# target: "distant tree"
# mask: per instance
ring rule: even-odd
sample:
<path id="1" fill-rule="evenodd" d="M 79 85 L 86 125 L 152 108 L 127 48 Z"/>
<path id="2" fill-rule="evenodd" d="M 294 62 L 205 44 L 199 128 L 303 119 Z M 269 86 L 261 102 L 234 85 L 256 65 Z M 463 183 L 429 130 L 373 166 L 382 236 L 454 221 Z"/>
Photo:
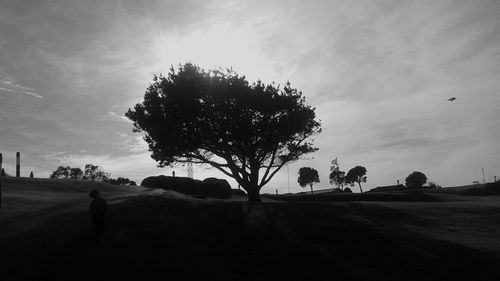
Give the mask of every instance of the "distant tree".
<path id="1" fill-rule="evenodd" d="M 87 164 L 86 163 L 84 172 L 83 179 L 93 181 L 107 181 L 110 176 L 110 174 L 105 172 L 105 171 L 98 166 L 96 166 L 91 164 Z"/>
<path id="2" fill-rule="evenodd" d="M 428 182 L 429 188 L 435 189 L 439 188 L 443 188 L 442 187 L 434 182 Z"/>
<path id="3" fill-rule="evenodd" d="M 117 183 L 121 185 L 126 185 L 130 183 L 130 180 L 128 178 L 118 177 L 117 179 Z"/>
<path id="4" fill-rule="evenodd" d="M 112 178 L 108 178 L 108 179 L 104 181 L 104 182 L 115 185 L 118 185 L 118 181 L 116 179 Z"/>
<path id="5" fill-rule="evenodd" d="M 130 181 L 129 184 L 131 186 L 137 186 L 137 185 L 135 181 Z"/>
<path id="6" fill-rule="evenodd" d="M 345 183 L 346 185 L 346 180 L 345 171 L 335 170 L 331 172 L 329 176 L 330 182 L 330 184 L 334 184 L 342 190 L 344 185 Z"/>
<path id="7" fill-rule="evenodd" d="M 366 182 L 367 178 L 366 174 L 367 172 L 366 168 L 362 166 L 357 166 L 348 171 L 348 172 L 346 176 L 346 183 L 350 184 L 352 186 L 356 183 L 358 183 L 361 193 L 363 193 L 363 191 L 361 187 L 361 182 Z"/>
<path id="8" fill-rule="evenodd" d="M 274 84 L 265 84 L 260 81 L 250 84 L 244 76 L 240 76 L 231 69 L 207 71 L 188 62 L 177 69 L 172 68 L 167 76 L 153 76 L 153 82 L 147 89 L 142 103 L 136 104 L 133 110 L 129 109 L 125 116 L 134 122 L 134 132 L 145 132 L 144 140 L 148 143 L 152 158 L 162 167 L 177 163 L 209 164 L 227 176 L 231 177 L 247 191 L 249 201 L 260 201 L 260 191 L 283 166 L 292 161 L 298 160 L 301 156 L 317 150 L 308 139 L 321 132 L 320 123 L 316 120 L 315 109 L 305 104 L 305 100 L 301 92 L 287 84 L 282 87 Z"/>
<path id="9" fill-rule="evenodd" d="M 5 169 L 3 167 L 1 171 L 1 176 L 6 177 L 11 177 L 11 175 L 6 172 L 5 173 Z"/>
<path id="10" fill-rule="evenodd" d="M 136 183 L 127 178 L 121 177 L 116 178 L 118 179 L 109 178 L 106 180 L 105 181 L 105 182 L 116 185 L 136 185 Z"/>
<path id="11" fill-rule="evenodd" d="M 406 184 L 406 187 L 411 188 L 420 188 L 427 182 L 427 178 L 426 175 L 418 171 L 415 171 L 409 175 L 405 180 Z"/>
<path id="12" fill-rule="evenodd" d="M 311 189 L 311 195 L 313 192 L 313 184 L 316 183 L 320 183 L 318 171 L 313 168 L 307 167 L 303 167 L 299 169 L 299 173 L 298 182 L 301 187 L 306 187 L 304 186 L 309 185 Z"/>
<path id="13" fill-rule="evenodd" d="M 33 172 L 31 170 L 29 178 L 34 178 Z"/>
<path id="14" fill-rule="evenodd" d="M 59 166 L 50 176 L 50 178 L 55 179 L 65 179 L 69 177 L 70 171 L 71 168 L 69 166 L 63 167 L 65 166 Z"/>
<path id="15" fill-rule="evenodd" d="M 70 168 L 69 177 L 71 179 L 82 179 L 83 177 L 83 172 L 80 168 L 76 167 L 77 168 Z"/>

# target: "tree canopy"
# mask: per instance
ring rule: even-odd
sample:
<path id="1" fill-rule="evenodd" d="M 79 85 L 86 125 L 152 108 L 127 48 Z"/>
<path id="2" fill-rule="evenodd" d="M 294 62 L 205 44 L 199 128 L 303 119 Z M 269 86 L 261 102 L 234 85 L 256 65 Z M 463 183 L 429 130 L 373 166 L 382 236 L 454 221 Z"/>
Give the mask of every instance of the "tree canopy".
<path id="1" fill-rule="evenodd" d="M 188 62 L 177 69 L 172 68 L 167 76 L 153 76 L 153 82 L 147 89 L 142 103 L 137 104 L 125 114 L 133 123 L 135 132 L 142 132 L 152 154 L 151 157 L 162 167 L 178 163 L 209 164 L 228 176 L 233 178 L 247 191 L 250 201 L 260 201 L 259 191 L 288 162 L 298 160 L 302 155 L 317 151 L 309 138 L 321 132 L 320 123 L 316 120 L 315 109 L 305 104 L 305 99 L 300 91 L 291 87 L 290 82 L 284 85 L 266 84 L 260 81 L 249 83 L 244 76 L 240 76 L 231 69 L 205 70 Z"/>
<path id="2" fill-rule="evenodd" d="M 367 177 L 366 175 L 367 171 L 365 167 L 361 166 L 357 166 L 349 170 L 346 176 L 346 183 L 353 185 L 355 184 L 353 183 L 358 183 L 361 193 L 363 193 L 363 191 L 361 187 L 361 182 L 365 182 L 367 181 Z"/>
<path id="3" fill-rule="evenodd" d="M 299 173 L 298 182 L 301 187 L 306 187 L 304 186 L 309 185 L 311 189 L 311 193 L 313 193 L 313 184 L 315 183 L 319 183 L 320 181 L 318 171 L 313 168 L 307 167 L 303 167 L 299 169 Z"/>
<path id="4" fill-rule="evenodd" d="M 79 179 L 95 181 L 106 181 L 111 175 L 98 166 L 90 164 L 85 164 L 85 171 L 83 171 L 77 167 L 73 168 L 69 166 L 59 166 L 55 171 L 51 173 L 50 178 L 57 179 Z"/>
<path id="5" fill-rule="evenodd" d="M 77 168 L 71 168 L 69 172 L 69 177 L 72 179 L 82 179 L 83 177 L 83 172 L 80 168 L 76 167 Z"/>
<path id="6" fill-rule="evenodd" d="M 406 186 L 409 188 L 420 188 L 427 182 L 427 178 L 426 175 L 421 172 L 417 171 L 413 171 L 405 180 Z"/>
<path id="7" fill-rule="evenodd" d="M 109 179 L 110 177 L 110 173 L 105 172 L 103 169 L 98 166 L 90 164 L 86 164 L 84 170 L 83 179 L 93 181 L 105 181 Z"/>
<path id="8" fill-rule="evenodd" d="M 50 178 L 54 178 L 52 179 L 59 178 L 67 178 L 69 177 L 70 169 L 72 169 L 68 166 L 59 166 L 50 176 Z"/>
<path id="9" fill-rule="evenodd" d="M 344 184 L 346 184 L 346 176 L 344 171 L 336 170 L 335 170 L 331 172 L 329 176 L 330 184 L 334 184 L 338 186 L 341 189 L 343 189 Z"/>

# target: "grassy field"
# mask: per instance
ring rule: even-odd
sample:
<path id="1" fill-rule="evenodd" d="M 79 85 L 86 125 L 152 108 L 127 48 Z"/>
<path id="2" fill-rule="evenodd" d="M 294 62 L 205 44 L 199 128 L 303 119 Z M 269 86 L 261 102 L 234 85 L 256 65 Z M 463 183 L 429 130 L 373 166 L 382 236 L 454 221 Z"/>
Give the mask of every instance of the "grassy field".
<path id="1" fill-rule="evenodd" d="M 172 192 L 157 192 L 140 188 L 129 190 L 118 187 L 96 184 L 92 187 L 85 184 L 67 182 L 51 183 L 14 181 L 4 184 L 4 205 L 13 208 L 8 199 L 17 194 L 16 212 L 6 211 L 0 222 L 0 280 L 87 280 L 91 279 L 132 280 L 500 280 L 500 274 L 500 196 L 462 196 L 454 194 L 429 194 L 422 200 L 415 198 L 401 202 L 390 196 L 358 200 L 354 197 L 336 202 L 297 200 L 290 202 L 270 201 L 258 204 L 226 200 L 200 200 Z M 88 202 L 87 193 L 90 188 L 102 189 L 111 205 L 104 242 L 99 248 L 94 245 L 93 230 L 86 209 Z M 29 203 L 25 212 L 19 205 L 23 200 L 23 189 L 30 203 L 40 194 L 39 210 Z M 48 193 L 57 194 L 57 199 L 46 204 L 41 203 L 52 197 Z"/>

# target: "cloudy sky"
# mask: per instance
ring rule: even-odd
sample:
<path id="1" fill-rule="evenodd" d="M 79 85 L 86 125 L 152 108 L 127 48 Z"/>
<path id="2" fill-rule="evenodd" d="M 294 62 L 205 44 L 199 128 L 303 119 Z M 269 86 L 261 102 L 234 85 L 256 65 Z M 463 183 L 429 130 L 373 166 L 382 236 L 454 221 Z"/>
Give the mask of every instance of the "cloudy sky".
<path id="1" fill-rule="evenodd" d="M 39 177 L 46 177 L 59 165 L 81 166 L 91 163 L 101 166 L 115 177 L 122 176 L 139 181 L 148 175 L 170 174 L 173 169 L 179 175 L 186 175 L 186 167 L 157 168 L 139 134 L 132 132 L 132 125 L 123 117 L 128 108 L 141 101 L 154 73 L 167 73 L 170 66 L 189 61 L 208 68 L 231 66 L 250 80 L 282 83 L 288 80 L 304 93 L 307 102 L 315 107 L 323 126 L 323 133 L 314 139 L 319 151 L 289 166 L 291 192 L 302 190 L 296 182 L 298 168 L 305 166 L 316 168 L 322 177 L 318 188 L 328 188 L 329 162 L 336 157 L 345 171 L 359 164 L 368 169 L 368 187 L 392 184 L 414 171 L 424 172 L 430 179 L 444 186 L 469 184 L 474 180 L 482 181 L 481 166 L 485 168 L 486 180 L 500 173 L 500 1 L 402 1 L 398 0 L 250 1 L 167 0 L 147 1 L 118 0 L 96 1 L 54 1 L 0 0 L 0 149 L 7 172 L 14 175 L 15 151 L 22 153 L 22 174 L 27 176 L 31 170 Z M 285 168 L 264 188 L 262 192 L 288 191 L 288 174 Z M 207 167 L 194 167 L 195 178 L 221 174 Z M 446 100 L 453 96 L 457 98 L 453 103 Z"/>

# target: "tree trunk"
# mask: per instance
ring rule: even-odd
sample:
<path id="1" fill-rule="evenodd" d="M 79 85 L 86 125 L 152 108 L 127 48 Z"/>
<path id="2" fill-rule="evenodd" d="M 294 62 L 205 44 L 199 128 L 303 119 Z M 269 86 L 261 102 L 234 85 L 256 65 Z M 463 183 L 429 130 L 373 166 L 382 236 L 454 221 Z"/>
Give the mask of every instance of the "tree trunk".
<path id="1" fill-rule="evenodd" d="M 258 163 L 255 163 L 255 161 L 250 161 L 250 181 L 245 189 L 247 190 L 248 194 L 248 202 L 261 202 L 260 196 L 259 191 L 260 193 L 260 188 L 258 187 L 259 183 L 259 171 L 260 167 Z"/>
<path id="2" fill-rule="evenodd" d="M 253 187 L 246 189 L 248 194 L 248 202 L 261 202 L 261 200 L 258 188 L 254 187 Z"/>
<path id="3" fill-rule="evenodd" d="M 362 190 L 360 182 L 358 182 L 358 183 L 361 193 L 363 193 L 363 190 Z"/>
<path id="4" fill-rule="evenodd" d="M 311 194 L 313 194 L 313 185 L 311 184 L 310 186 L 311 190 Z"/>

